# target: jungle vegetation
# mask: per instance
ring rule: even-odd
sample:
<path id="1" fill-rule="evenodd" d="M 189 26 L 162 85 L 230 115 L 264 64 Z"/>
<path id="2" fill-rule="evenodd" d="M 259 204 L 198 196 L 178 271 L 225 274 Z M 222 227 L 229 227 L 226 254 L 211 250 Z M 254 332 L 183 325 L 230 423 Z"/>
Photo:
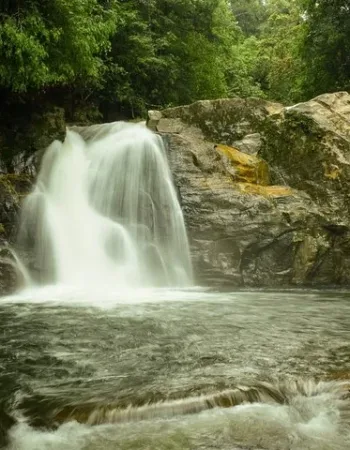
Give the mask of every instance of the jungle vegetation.
<path id="1" fill-rule="evenodd" d="M 199 99 L 239 96 L 255 96 L 288 104 L 301 101 L 324 92 L 350 89 L 350 0 L 10 0 L 0 0 L 0 120 L 8 113 L 49 104 L 64 107 L 67 119 L 72 121 L 107 120 L 120 117 L 142 117 L 147 110 L 190 103 Z"/>

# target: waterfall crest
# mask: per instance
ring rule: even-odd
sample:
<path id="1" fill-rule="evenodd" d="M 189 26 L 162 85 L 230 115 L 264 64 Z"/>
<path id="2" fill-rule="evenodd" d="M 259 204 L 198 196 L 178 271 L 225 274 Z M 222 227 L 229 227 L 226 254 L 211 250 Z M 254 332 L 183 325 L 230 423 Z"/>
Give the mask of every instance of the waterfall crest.
<path id="1" fill-rule="evenodd" d="M 161 286 L 187 286 L 191 284 L 192 274 L 188 242 L 182 213 L 172 181 L 162 140 L 143 125 L 117 122 L 116 123 L 68 130 L 64 142 L 54 141 L 44 155 L 35 188 L 24 203 L 18 240 L 18 246 L 34 255 L 34 259 L 27 269 L 40 284 L 51 283 L 73 285 L 106 285 L 130 287 Z"/>

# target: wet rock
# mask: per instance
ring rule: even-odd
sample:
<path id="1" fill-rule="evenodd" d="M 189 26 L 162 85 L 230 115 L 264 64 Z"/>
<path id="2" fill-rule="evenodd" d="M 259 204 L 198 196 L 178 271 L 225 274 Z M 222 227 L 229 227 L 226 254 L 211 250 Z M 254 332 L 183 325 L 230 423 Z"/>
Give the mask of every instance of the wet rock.
<path id="1" fill-rule="evenodd" d="M 25 174 L 33 178 L 36 176 L 41 156 L 41 152 L 38 151 L 31 155 L 28 155 L 24 152 L 19 153 L 14 156 L 12 162 L 14 174 L 19 175 Z"/>
<path id="2" fill-rule="evenodd" d="M 0 296 L 9 295 L 16 291 L 19 285 L 18 274 L 14 263 L 11 259 L 0 257 Z"/>
<path id="3" fill-rule="evenodd" d="M 172 119 L 176 125 L 181 121 L 182 131 L 159 131 L 167 144 L 168 154 L 188 228 L 197 281 L 203 284 L 226 284 L 241 286 L 342 285 L 350 283 L 350 197 L 349 193 L 350 173 L 350 95 L 346 93 L 328 94 L 290 108 L 256 99 L 229 99 L 198 102 L 192 105 L 162 111 L 162 118 L 168 119 L 168 130 Z M 258 151 L 244 151 L 244 144 L 257 134 Z M 257 169 L 260 160 L 265 168 L 260 173 Z"/>
<path id="4" fill-rule="evenodd" d="M 26 175 L 1 175 L 0 178 L 0 266 L 0 295 L 6 295 L 12 293 L 19 285 L 23 281 L 17 270 L 13 256 L 9 249 L 15 238 L 21 203 L 23 198 L 30 192 L 32 185 L 32 178 Z"/>
<path id="5" fill-rule="evenodd" d="M 6 175 L 0 175 L 0 206 L 1 204 L 0 213 L 0 238 L 10 241 L 13 239 L 18 220 L 18 216 L 22 200 L 32 189 L 32 178 L 27 175 L 22 175 L 8 174 Z"/>

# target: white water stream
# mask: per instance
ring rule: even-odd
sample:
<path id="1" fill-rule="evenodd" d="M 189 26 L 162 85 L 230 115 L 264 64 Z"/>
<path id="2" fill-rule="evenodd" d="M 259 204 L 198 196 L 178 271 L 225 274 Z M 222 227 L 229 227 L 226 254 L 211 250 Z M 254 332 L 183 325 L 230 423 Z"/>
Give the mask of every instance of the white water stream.
<path id="1" fill-rule="evenodd" d="M 86 141 L 75 131 L 68 131 L 64 143 L 54 142 L 46 151 L 34 191 L 28 197 L 23 208 L 18 246 L 34 254 L 34 267 L 39 273 L 39 284 L 56 284 L 74 286 L 134 287 L 157 286 L 189 286 L 192 281 L 191 265 L 184 221 L 172 180 L 161 138 L 142 125 L 119 122 L 115 124 L 89 128 L 81 131 Z"/>

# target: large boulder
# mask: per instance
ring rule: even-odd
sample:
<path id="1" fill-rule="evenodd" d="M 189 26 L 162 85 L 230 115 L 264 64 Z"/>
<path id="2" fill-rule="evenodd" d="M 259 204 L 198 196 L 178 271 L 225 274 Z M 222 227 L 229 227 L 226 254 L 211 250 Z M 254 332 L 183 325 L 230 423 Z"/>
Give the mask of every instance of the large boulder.
<path id="1" fill-rule="evenodd" d="M 264 141 L 260 152 L 261 156 L 267 160 L 274 169 L 272 178 L 276 182 L 283 182 L 291 186 L 308 193 L 321 208 L 328 211 L 337 222 L 343 220 L 348 222 L 350 203 L 349 191 L 350 175 L 350 95 L 344 91 L 339 93 L 322 95 L 310 101 L 286 108 L 280 113 L 269 117 L 264 124 Z"/>
<path id="2" fill-rule="evenodd" d="M 220 143 L 232 145 L 250 135 L 259 132 L 266 119 L 283 111 L 283 105 L 253 98 L 248 99 L 234 98 L 232 99 L 224 99 L 199 101 L 191 105 L 167 109 L 161 112 L 162 117 L 160 117 L 156 126 L 164 129 L 164 125 L 170 126 L 170 122 L 177 124 L 178 130 L 180 126 L 180 122 L 194 126 L 202 131 L 204 138 Z M 152 115 L 155 116 L 154 110 Z"/>
<path id="3" fill-rule="evenodd" d="M 350 283 L 350 221 L 349 217 L 350 147 L 350 95 L 343 93 L 323 95 L 309 102 L 286 108 L 280 105 L 256 99 L 229 99 L 198 102 L 192 105 L 151 113 L 149 126 L 162 135 L 167 145 L 168 155 L 187 224 L 194 264 L 198 282 L 209 284 L 234 284 L 240 286 L 336 285 Z"/>

